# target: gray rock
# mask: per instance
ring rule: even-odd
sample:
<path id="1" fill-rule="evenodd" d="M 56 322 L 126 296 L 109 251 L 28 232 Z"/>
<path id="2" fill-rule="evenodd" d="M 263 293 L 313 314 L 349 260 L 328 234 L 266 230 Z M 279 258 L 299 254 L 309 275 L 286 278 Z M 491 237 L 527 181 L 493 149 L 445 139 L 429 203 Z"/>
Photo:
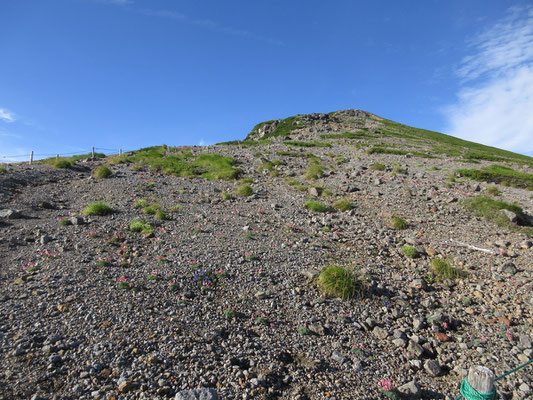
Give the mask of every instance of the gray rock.
<path id="1" fill-rule="evenodd" d="M 40 237 L 40 242 L 43 246 L 44 245 L 52 241 L 53 239 L 53 238 L 47 235 L 44 235 Z"/>
<path id="2" fill-rule="evenodd" d="M 377 337 L 380 339 L 384 340 L 385 339 L 389 336 L 389 332 L 383 328 L 377 326 L 373 329 L 372 333 Z"/>
<path id="3" fill-rule="evenodd" d="M 512 275 L 516 274 L 518 271 L 516 267 L 512 262 L 507 262 L 509 263 L 504 264 L 502 268 L 502 269 L 505 274 Z"/>
<path id="4" fill-rule="evenodd" d="M 175 396 L 174 400 L 219 400 L 218 392 L 214 389 L 202 388 L 201 389 L 189 390 L 178 392 Z"/>
<path id="5" fill-rule="evenodd" d="M 416 332 L 417 331 L 424 328 L 426 322 L 420 319 L 415 318 L 414 320 L 413 318 L 413 328 Z"/>
<path id="6" fill-rule="evenodd" d="M 337 351 L 333 351 L 331 356 L 332 360 L 341 364 L 345 363 L 346 361 L 346 357 L 339 352 Z"/>
<path id="7" fill-rule="evenodd" d="M 407 349 L 411 355 L 413 352 L 415 356 L 419 357 L 424 353 L 424 349 L 421 345 L 417 343 L 410 339 Z"/>
<path id="8" fill-rule="evenodd" d="M 392 343 L 397 347 L 405 347 L 406 343 L 404 339 L 398 338 L 393 340 L 392 339 Z"/>
<path id="9" fill-rule="evenodd" d="M 528 249 L 532 247 L 533 246 L 533 242 L 529 240 L 525 240 L 519 244 L 522 249 Z"/>
<path id="10" fill-rule="evenodd" d="M 413 379 L 413 380 L 399 387 L 398 386 L 398 391 L 405 396 L 410 399 L 419 399 L 421 396 L 421 391 L 419 386 L 416 381 L 416 379 Z"/>
<path id="11" fill-rule="evenodd" d="M 513 212 L 506 209 L 501 210 L 501 211 L 509 221 L 509 222 L 514 223 L 516 223 L 518 218 L 517 219 L 517 215 Z"/>
<path id="12" fill-rule="evenodd" d="M 20 212 L 10 209 L 2 209 L 4 210 L 0 210 L 0 218 L 9 219 L 18 219 L 22 217 L 22 216 L 20 213 Z"/>
<path id="13" fill-rule="evenodd" d="M 429 374 L 433 376 L 439 376 L 441 372 L 441 368 L 439 364 L 436 360 L 427 360 L 424 364 L 424 370 Z"/>
<path id="14" fill-rule="evenodd" d="M 323 189 L 315 187 L 311 187 L 309 188 L 308 189 L 308 194 L 315 197 L 321 196 L 320 195 Z"/>
<path id="15" fill-rule="evenodd" d="M 83 217 L 78 216 L 74 216 L 69 219 L 69 220 L 72 225 L 83 225 L 85 222 Z"/>
<path id="16" fill-rule="evenodd" d="M 308 329 L 312 332 L 320 336 L 324 336 L 325 334 L 325 330 L 321 323 L 314 323 L 308 325 Z"/>

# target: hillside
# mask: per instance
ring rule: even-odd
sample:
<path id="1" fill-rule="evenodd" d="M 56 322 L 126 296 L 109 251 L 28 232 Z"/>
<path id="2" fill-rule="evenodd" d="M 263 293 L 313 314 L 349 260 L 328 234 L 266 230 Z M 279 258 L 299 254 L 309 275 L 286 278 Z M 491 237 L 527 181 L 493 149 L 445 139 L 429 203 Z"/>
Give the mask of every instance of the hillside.
<path id="1" fill-rule="evenodd" d="M 485 365 L 499 375 L 532 358 L 533 296 L 533 158 L 396 123 L 360 110 L 347 110 L 324 114 L 301 115 L 257 124 L 244 140 L 203 147 L 156 146 L 118 156 L 48 160 L 34 165 L 6 164 L 0 171 L 0 358 L 7 361 L 0 368 L 0 399 L 151 399 L 186 398 L 182 391 L 204 388 L 206 398 L 239 399 L 385 399 L 379 381 L 392 379 L 406 398 L 453 399 L 458 395 L 458 386 L 471 365 Z M 533 382 L 530 366 L 496 382 L 502 399 L 530 399 Z"/>

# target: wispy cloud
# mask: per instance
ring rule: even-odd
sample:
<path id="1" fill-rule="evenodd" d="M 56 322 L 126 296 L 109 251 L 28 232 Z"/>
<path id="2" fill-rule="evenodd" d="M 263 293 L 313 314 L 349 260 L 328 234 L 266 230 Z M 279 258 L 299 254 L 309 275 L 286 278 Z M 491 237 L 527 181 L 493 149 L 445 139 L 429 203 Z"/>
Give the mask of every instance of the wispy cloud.
<path id="1" fill-rule="evenodd" d="M 280 46 L 284 46 L 284 42 L 268 37 L 261 35 L 259 35 L 244 29 L 238 29 L 230 26 L 226 26 L 210 19 L 196 19 L 179 12 L 167 10 L 139 9 L 138 11 L 146 15 L 170 19 L 184 23 L 197 26 L 201 28 L 217 32 L 267 43 L 273 45 Z"/>
<path id="2" fill-rule="evenodd" d="M 0 108 L 0 120 L 1 120 L 5 122 L 11 123 L 16 121 L 15 114 L 7 109 L 3 108 Z"/>
<path id="3" fill-rule="evenodd" d="M 476 37 L 470 44 L 472 53 L 464 59 L 457 73 L 462 85 L 457 94 L 457 102 L 445 111 L 448 118 L 450 134 L 474 141 L 523 153 L 532 150 L 533 122 L 533 7 L 520 8 L 512 7 L 501 21 L 490 27 Z"/>

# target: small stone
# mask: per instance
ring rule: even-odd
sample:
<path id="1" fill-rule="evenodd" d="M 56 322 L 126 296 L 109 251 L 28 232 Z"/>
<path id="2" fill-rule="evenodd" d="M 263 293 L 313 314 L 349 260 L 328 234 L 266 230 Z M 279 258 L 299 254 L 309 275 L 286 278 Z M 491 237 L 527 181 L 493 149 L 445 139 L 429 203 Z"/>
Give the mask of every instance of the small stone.
<path id="1" fill-rule="evenodd" d="M 410 354 L 415 353 L 415 356 L 419 357 L 424 353 L 424 349 L 421 345 L 417 343 L 410 339 L 407 349 Z"/>
<path id="2" fill-rule="evenodd" d="M 178 392 L 173 400 L 219 400 L 218 392 L 214 389 L 202 388 L 201 389 L 189 390 Z"/>
<path id="3" fill-rule="evenodd" d="M 308 188 L 308 194 L 311 196 L 317 197 L 321 195 L 322 189 L 315 187 L 312 187 Z"/>
<path id="4" fill-rule="evenodd" d="M 414 369 L 419 370 L 422 368 L 422 362 L 421 360 L 413 359 L 414 360 L 409 360 L 409 363 Z"/>
<path id="5" fill-rule="evenodd" d="M 430 247 L 426 248 L 426 250 L 425 250 L 428 255 L 432 257 L 437 255 L 437 251 L 432 248 L 428 248 Z"/>
<path id="6" fill-rule="evenodd" d="M 532 247 L 533 246 L 533 242 L 529 240 L 526 240 L 520 243 L 520 247 L 523 249 L 528 249 Z"/>
<path id="7" fill-rule="evenodd" d="M 133 384 L 131 381 L 127 381 L 127 380 L 119 384 L 118 389 L 119 392 L 121 393 L 125 393 L 131 391 L 133 388 Z"/>
<path id="8" fill-rule="evenodd" d="M 508 221 L 512 223 L 516 223 L 518 218 L 517 219 L 517 215 L 513 212 L 509 210 L 505 209 L 500 210 L 500 212 L 502 212 L 508 220 Z"/>
<path id="9" fill-rule="evenodd" d="M 436 332 L 435 335 L 435 336 L 438 340 L 442 342 L 446 342 L 449 341 L 449 337 L 444 333 L 440 332 Z"/>
<path id="10" fill-rule="evenodd" d="M 421 396 L 421 391 L 419 386 L 416 381 L 416 379 L 413 379 L 413 380 L 399 387 L 398 386 L 398 391 L 408 398 L 411 399 L 419 399 Z"/>
<path id="11" fill-rule="evenodd" d="M 85 222 L 83 218 L 83 217 L 78 216 L 74 216 L 69 219 L 69 220 L 72 225 L 83 225 Z"/>
<path id="12" fill-rule="evenodd" d="M 52 241 L 53 239 L 53 238 L 47 235 L 42 235 L 40 238 L 40 242 L 43 246 L 44 245 Z"/>
<path id="13" fill-rule="evenodd" d="M 341 364 L 343 364 L 345 361 L 346 363 L 346 357 L 337 351 L 333 351 L 331 356 L 332 360 Z"/>
<path id="14" fill-rule="evenodd" d="M 310 324 L 308 325 L 308 329 L 312 332 L 320 336 L 324 336 L 325 334 L 325 330 L 321 323 L 315 323 L 314 324 Z"/>
<path id="15" fill-rule="evenodd" d="M 433 376 L 438 376 L 441 372 L 441 368 L 439 364 L 436 360 L 427 360 L 424 364 L 424 370 L 429 374 Z"/>
<path id="16" fill-rule="evenodd" d="M 423 320 L 414 318 L 416 319 L 413 319 L 413 329 L 416 331 L 424 328 L 425 322 Z"/>
<path id="17" fill-rule="evenodd" d="M 374 335 L 375 336 L 382 340 L 386 339 L 389 335 L 388 331 L 383 328 L 376 326 L 373 330 L 372 332 Z"/>
<path id="18" fill-rule="evenodd" d="M 498 317 L 498 321 L 502 324 L 508 326 L 512 325 L 511 324 L 511 322 L 508 318 L 504 317 Z"/>
<path id="19" fill-rule="evenodd" d="M 506 274 L 511 275 L 515 275 L 518 271 L 514 263 L 510 262 L 507 263 L 502 266 L 502 271 Z"/>
<path id="20" fill-rule="evenodd" d="M 392 343 L 397 347 L 405 347 L 406 343 L 404 339 L 399 338 L 397 339 L 392 340 Z"/>
<path id="21" fill-rule="evenodd" d="M 519 390 L 525 393 L 527 393 L 531 390 L 530 389 L 529 385 L 525 383 L 525 382 L 520 385 Z"/>
<path id="22" fill-rule="evenodd" d="M 9 219 L 18 219 L 22 217 L 22 216 L 20 213 L 20 212 L 10 209 L 2 209 L 4 210 L 0 210 L 0 218 Z"/>

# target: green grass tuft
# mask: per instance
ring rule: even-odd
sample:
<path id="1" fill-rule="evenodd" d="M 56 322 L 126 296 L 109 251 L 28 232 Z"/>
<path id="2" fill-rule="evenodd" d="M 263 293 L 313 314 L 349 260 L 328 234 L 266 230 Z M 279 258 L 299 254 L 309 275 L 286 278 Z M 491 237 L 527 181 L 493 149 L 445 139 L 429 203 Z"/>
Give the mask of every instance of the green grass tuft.
<path id="1" fill-rule="evenodd" d="M 466 272 L 458 269 L 451 265 L 450 261 L 446 259 L 435 258 L 431 260 L 430 267 L 431 270 L 434 274 L 443 279 L 455 279 L 462 278 L 466 276 Z"/>
<path id="2" fill-rule="evenodd" d="M 112 170 L 106 165 L 101 165 L 99 166 L 93 170 L 93 176 L 95 176 L 97 178 L 109 178 L 112 174 Z"/>
<path id="3" fill-rule="evenodd" d="M 317 212 L 327 212 L 331 211 L 331 207 L 330 207 L 323 203 L 317 200 L 308 200 L 304 205 L 304 207 L 312 211 Z"/>
<path id="4" fill-rule="evenodd" d="M 140 232 L 144 234 L 150 233 L 154 232 L 154 229 L 150 223 L 145 220 L 134 220 L 130 222 L 129 226 L 129 230 L 133 232 Z"/>
<path id="5" fill-rule="evenodd" d="M 385 171 L 386 167 L 384 164 L 380 163 L 375 163 L 370 166 L 370 169 L 377 171 Z"/>
<path id="6" fill-rule="evenodd" d="M 413 258 L 417 258 L 419 254 L 415 247 L 414 246 L 406 245 L 405 245 L 401 247 L 401 249 L 402 253 L 408 257 Z"/>
<path id="7" fill-rule="evenodd" d="M 324 169 L 322 165 L 316 162 L 311 162 L 306 169 L 304 175 L 307 180 L 312 180 L 322 178 L 324 175 Z"/>
<path id="8" fill-rule="evenodd" d="M 400 230 L 407 229 L 408 225 L 406 221 L 402 218 L 395 215 L 394 215 L 391 220 L 391 227 L 395 229 Z"/>
<path id="9" fill-rule="evenodd" d="M 364 287 L 362 281 L 358 280 L 353 273 L 342 267 L 334 265 L 331 265 L 324 268 L 317 277 L 317 284 L 319 288 L 325 295 L 329 296 L 338 297 L 344 300 L 348 300 L 357 295 L 362 295 Z"/>
<path id="10" fill-rule="evenodd" d="M 83 214 L 87 216 L 95 216 L 93 215 L 104 216 L 110 214 L 114 211 L 113 210 L 110 206 L 103 202 L 95 202 L 90 204 L 83 210 Z"/>
<path id="11" fill-rule="evenodd" d="M 235 193 L 240 196 L 245 197 L 251 196 L 253 194 L 253 190 L 251 186 L 247 184 L 242 184 L 235 188 Z"/>
<path id="12" fill-rule="evenodd" d="M 338 200 L 333 203 L 333 207 L 341 211 L 348 211 L 354 208 L 354 205 L 349 200 L 345 199 L 342 199 Z"/>
<path id="13" fill-rule="evenodd" d="M 460 169 L 456 171 L 463 176 L 479 181 L 484 182 L 484 181 L 499 184 L 533 190 L 533 174 L 519 172 L 504 166 L 496 164 L 491 166 L 480 169 Z"/>

